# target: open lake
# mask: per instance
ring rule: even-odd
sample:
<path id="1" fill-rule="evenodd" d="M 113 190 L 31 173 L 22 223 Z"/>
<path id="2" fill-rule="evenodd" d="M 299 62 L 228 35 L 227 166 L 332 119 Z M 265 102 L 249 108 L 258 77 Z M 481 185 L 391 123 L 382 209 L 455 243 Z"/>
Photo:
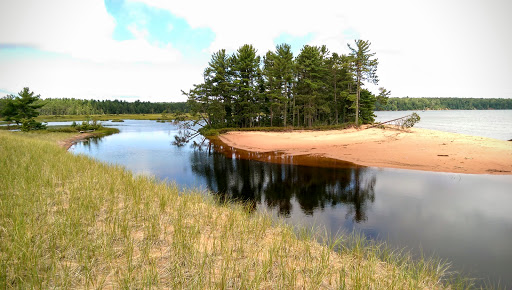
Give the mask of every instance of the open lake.
<path id="1" fill-rule="evenodd" d="M 255 210 L 265 211 L 294 225 L 324 227 L 331 233 L 359 231 L 371 238 L 387 241 L 392 247 L 406 248 L 416 254 L 435 255 L 452 262 L 454 269 L 479 279 L 479 285 L 486 281 L 512 286 L 512 188 L 512 176 L 473 175 L 424 172 L 419 171 L 352 166 L 343 162 L 328 161 L 322 166 L 304 166 L 289 164 L 294 162 L 293 158 L 284 158 L 281 164 L 247 160 L 249 153 L 206 141 L 200 150 L 189 145 L 178 147 L 172 144 L 178 129 L 170 123 L 160 123 L 153 121 L 127 120 L 123 123 L 104 122 L 108 126 L 115 126 L 122 131 L 118 134 L 78 143 L 69 150 L 76 154 L 85 154 L 105 162 L 119 164 L 138 174 L 152 175 L 163 180 L 175 181 L 181 187 L 196 187 L 211 191 L 224 197 L 253 202 Z M 405 112 L 391 112 L 403 116 Z M 428 119 L 420 112 L 422 120 Z M 263 156 L 275 160 L 274 156 Z M 510 117 L 512 111 L 506 111 Z"/>
<path id="2" fill-rule="evenodd" d="M 383 122 L 408 115 L 414 112 L 420 115 L 421 121 L 414 127 L 443 131 L 478 136 L 488 137 L 503 140 L 508 140 L 512 139 L 512 110 L 445 110 L 441 111 L 379 111 L 375 112 L 376 118 L 376 122 Z"/>

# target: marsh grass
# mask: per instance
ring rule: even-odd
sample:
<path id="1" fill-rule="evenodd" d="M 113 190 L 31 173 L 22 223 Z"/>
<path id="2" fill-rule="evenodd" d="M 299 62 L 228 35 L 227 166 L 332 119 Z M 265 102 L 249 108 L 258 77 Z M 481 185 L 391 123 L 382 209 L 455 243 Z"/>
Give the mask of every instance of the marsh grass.
<path id="1" fill-rule="evenodd" d="M 260 288 L 273 289 L 292 288 L 313 289 L 324 288 L 377 289 L 462 288 L 468 284 L 445 284 L 446 265 L 424 260 L 414 263 L 407 256 L 388 251 L 380 244 L 374 244 L 357 235 L 332 239 L 313 230 L 296 230 L 263 214 L 251 213 L 243 205 L 221 201 L 195 190 L 181 191 L 173 184 L 158 182 L 151 177 L 135 176 L 123 168 L 100 163 L 83 156 L 75 156 L 56 146 L 55 142 L 69 137 L 68 133 L 39 134 L 1 131 L 0 136 L 0 279 L 0 288 L 182 288 L 193 289 L 216 288 Z M 315 240 L 322 239 L 322 245 Z"/>

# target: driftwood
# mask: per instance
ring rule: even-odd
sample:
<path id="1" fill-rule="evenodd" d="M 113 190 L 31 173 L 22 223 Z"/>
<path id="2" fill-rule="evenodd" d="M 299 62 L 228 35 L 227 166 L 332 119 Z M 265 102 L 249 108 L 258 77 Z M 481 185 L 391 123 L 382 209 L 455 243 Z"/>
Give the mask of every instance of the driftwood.
<path id="1" fill-rule="evenodd" d="M 398 122 L 403 123 L 403 121 L 407 118 L 411 117 L 412 115 L 413 114 L 402 117 L 387 121 L 378 123 L 375 124 L 366 128 L 367 129 L 376 127 L 385 124 L 393 122 Z"/>

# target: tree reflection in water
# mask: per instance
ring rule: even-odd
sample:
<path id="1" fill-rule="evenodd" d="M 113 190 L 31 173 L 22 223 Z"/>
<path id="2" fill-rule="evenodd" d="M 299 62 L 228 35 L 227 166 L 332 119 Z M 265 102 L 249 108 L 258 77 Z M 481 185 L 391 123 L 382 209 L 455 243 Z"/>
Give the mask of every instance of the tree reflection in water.
<path id="1" fill-rule="evenodd" d="M 299 156 L 291 157 L 276 153 L 254 153 L 230 148 L 215 142 L 194 151 L 191 155 L 192 170 L 197 174 L 205 178 L 208 188 L 219 195 L 223 199 L 230 199 L 246 201 L 250 202 L 255 209 L 257 203 L 264 203 L 270 208 L 277 209 L 280 216 L 289 216 L 292 209 L 292 199 L 296 200 L 306 215 L 312 215 L 315 210 L 322 209 L 328 206 L 343 204 L 348 206 L 347 219 L 350 215 L 355 222 L 367 221 L 367 217 L 365 212 L 368 204 L 373 202 L 375 198 L 374 188 L 376 183 L 376 176 L 364 167 L 337 161 L 330 160 L 330 167 L 320 167 L 328 159 Z M 299 163 L 308 165 L 295 165 Z M 320 166 L 311 166 L 316 164 Z"/>

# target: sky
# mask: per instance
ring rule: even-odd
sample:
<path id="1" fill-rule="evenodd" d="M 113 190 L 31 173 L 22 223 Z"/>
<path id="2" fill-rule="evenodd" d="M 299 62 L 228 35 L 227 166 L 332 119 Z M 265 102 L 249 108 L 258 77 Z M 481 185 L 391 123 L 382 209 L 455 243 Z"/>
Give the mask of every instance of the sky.
<path id="1" fill-rule="evenodd" d="M 218 0 L 214 1 L 190 0 L 1 0 L 0 5 L 0 96 L 17 93 L 27 86 L 43 98 L 111 99 L 173 102 L 187 100 L 181 91 L 187 91 L 203 80 L 202 75 L 212 54 L 220 49 L 226 49 L 230 54 L 245 44 L 252 44 L 262 56 L 278 44 L 289 43 L 296 56 L 304 45 L 326 45 L 331 52 L 348 54 L 348 45 L 359 39 L 368 40 L 379 61 L 377 73 L 380 79 L 378 86 L 391 90 L 391 97 L 439 97 L 512 98 L 512 17 L 508 16 L 512 8 L 511 0 L 350 0 L 282 1 L 270 0 L 250 1 Z M 377 92 L 377 87 L 368 86 L 370 90 Z"/>

